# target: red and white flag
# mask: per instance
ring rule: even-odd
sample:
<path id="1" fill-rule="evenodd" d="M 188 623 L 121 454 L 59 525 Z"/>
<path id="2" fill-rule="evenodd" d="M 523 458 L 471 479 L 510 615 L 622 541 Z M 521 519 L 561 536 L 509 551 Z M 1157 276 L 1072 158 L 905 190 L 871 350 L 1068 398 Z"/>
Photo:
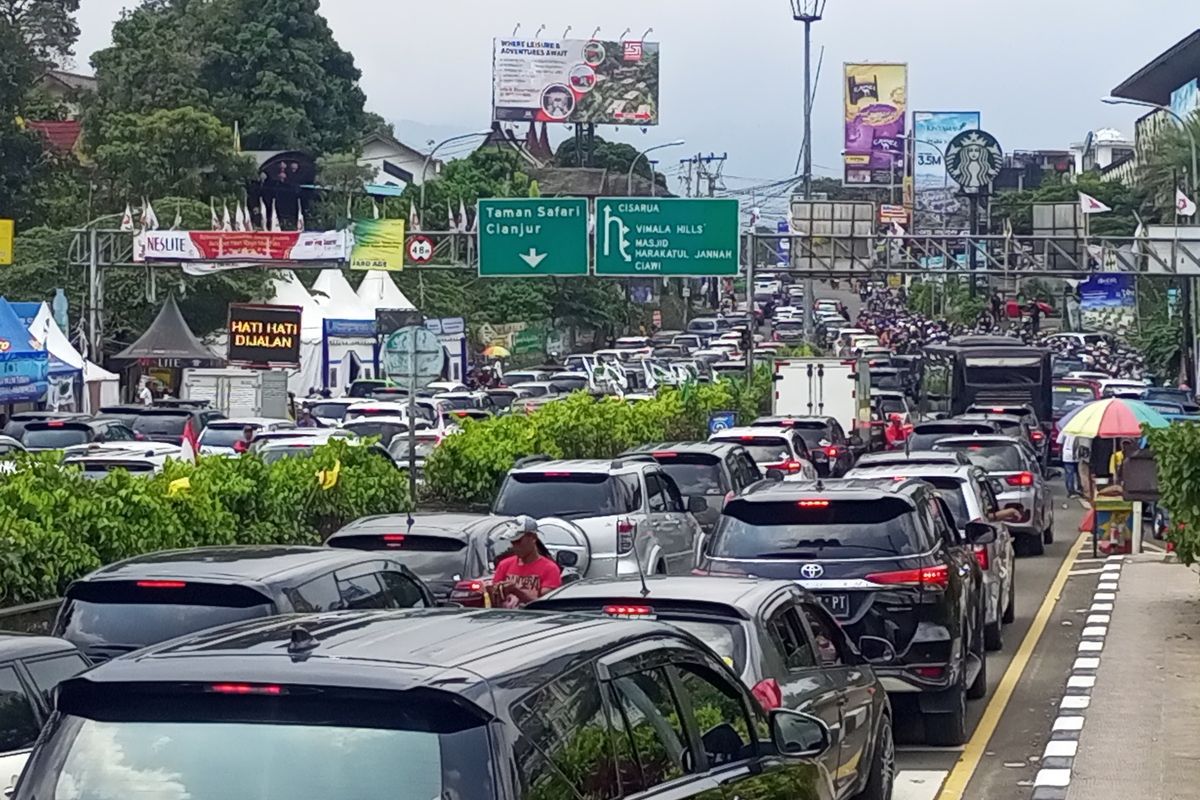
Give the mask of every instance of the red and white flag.
<path id="1" fill-rule="evenodd" d="M 134 230 L 134 224 L 132 210 L 129 204 L 127 203 L 121 220 L 120 227 L 120 231 L 130 231 Z"/>
<path id="2" fill-rule="evenodd" d="M 190 463 L 197 463 L 200 450 L 198 439 L 190 418 L 185 421 L 185 425 L 182 434 L 180 459 Z"/>
<path id="3" fill-rule="evenodd" d="M 1082 214 L 1102 213 L 1111 211 L 1112 209 L 1097 199 L 1083 192 L 1079 192 L 1079 201 Z"/>
<path id="4" fill-rule="evenodd" d="M 1195 215 L 1197 210 L 1197 204 L 1181 190 L 1177 188 L 1176 195 L 1176 214 L 1180 216 L 1185 216 L 1190 217 Z"/>

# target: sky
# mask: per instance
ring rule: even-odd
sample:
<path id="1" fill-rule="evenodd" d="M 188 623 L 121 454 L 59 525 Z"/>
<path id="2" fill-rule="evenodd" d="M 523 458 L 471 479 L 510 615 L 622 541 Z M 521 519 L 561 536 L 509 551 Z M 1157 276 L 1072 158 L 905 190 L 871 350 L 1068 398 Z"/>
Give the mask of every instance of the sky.
<path id="1" fill-rule="evenodd" d="M 544 36 L 559 37 L 571 25 L 571 37 L 588 38 L 598 26 L 600 39 L 640 38 L 661 43 L 660 125 L 650 129 L 599 127 L 598 134 L 643 148 L 683 138 L 687 145 L 657 152 L 659 171 L 677 172 L 679 159 L 698 153 L 726 154 L 726 185 L 731 189 L 793 176 L 802 139 L 803 26 L 791 19 L 789 0 L 605 0 L 597 4 L 577 0 L 324 0 L 321 8 L 341 46 L 355 55 L 370 108 L 394 123 L 400 139 L 422 149 L 426 142 L 490 126 L 492 38 L 532 35 L 544 24 Z M 842 142 L 842 63 L 850 61 L 907 62 L 910 110 L 981 110 L 983 128 L 995 135 L 1005 150 L 1064 149 L 1091 130 L 1113 126 L 1130 137 L 1138 108 L 1106 106 L 1099 101 L 1112 87 L 1200 25 L 1200 13 L 1188 13 L 1184 0 L 864 0 L 829 0 L 824 19 L 813 26 L 813 63 L 824 53 L 813 112 L 814 174 L 838 177 Z M 77 67 L 87 71 L 89 54 L 110 44 L 112 22 L 136 0 L 85 0 L 79 13 L 82 34 L 77 50 Z"/>

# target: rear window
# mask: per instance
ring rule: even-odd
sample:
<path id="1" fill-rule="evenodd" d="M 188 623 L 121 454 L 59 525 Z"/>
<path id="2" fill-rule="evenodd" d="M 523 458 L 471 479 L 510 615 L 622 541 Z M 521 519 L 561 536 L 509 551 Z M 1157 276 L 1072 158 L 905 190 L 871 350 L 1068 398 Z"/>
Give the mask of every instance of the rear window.
<path id="1" fill-rule="evenodd" d="M 275 463 L 286 458 L 308 458 L 313 455 L 316 444 L 295 444 L 291 445 L 264 449 L 257 452 L 265 464 Z"/>
<path id="2" fill-rule="evenodd" d="M 417 528 L 407 533 L 401 525 L 399 531 L 362 532 L 352 531 L 336 535 L 326 543 L 330 547 L 371 551 L 384 550 L 412 570 L 422 581 L 436 586 L 445 583 L 477 576 L 467 564 L 468 546 L 466 541 L 459 537 L 449 536 Z"/>
<path id="3" fill-rule="evenodd" d="M 616 477 L 601 473 L 547 472 L 525 472 L 510 474 L 503 483 L 495 504 L 494 513 L 501 516 L 516 516 L 524 514 L 537 518 L 548 517 L 577 518 L 603 516 L 631 513 L 641 507 L 640 501 L 635 502 L 635 495 L 640 495 L 640 485 L 636 476 Z"/>
<path id="4" fill-rule="evenodd" d="M 147 461 L 96 461 L 91 460 L 82 462 L 66 462 L 69 464 L 73 464 L 82 468 L 84 477 L 88 479 L 97 480 L 103 479 L 114 470 L 123 470 L 133 475 L 151 475 L 155 473 L 155 468 L 153 464 Z"/>
<path id="5" fill-rule="evenodd" d="M 909 411 L 904 398 L 881 396 L 873 399 L 874 404 L 881 413 L 885 415 L 894 414 L 905 414 Z"/>
<path id="6" fill-rule="evenodd" d="M 735 500 L 727 505 L 714 533 L 711 554 L 717 558 L 782 559 L 813 558 L 862 558 L 917 554 L 928 550 L 932 544 L 917 526 L 913 506 L 896 498 L 881 498 L 870 502 L 841 500 L 807 499 L 795 502 L 754 502 Z"/>
<path id="7" fill-rule="evenodd" d="M 1014 444 L 998 443 L 939 442 L 935 447 L 936 450 L 963 452 L 974 466 L 979 466 L 987 472 L 1013 472 L 1022 471 L 1025 467 L 1025 462 L 1019 446 Z"/>
<path id="8" fill-rule="evenodd" d="M 134 431 L 149 436 L 181 436 L 189 416 L 185 414 L 174 415 L 164 414 L 138 415 L 133 421 L 132 426 Z"/>
<path id="9" fill-rule="evenodd" d="M 807 447 L 811 448 L 830 443 L 832 434 L 830 428 L 827 424 L 819 423 L 798 423 L 790 426 L 790 429 L 799 434 Z"/>
<path id="10" fill-rule="evenodd" d="M 227 623 L 269 616 L 275 611 L 271 599 L 256 591 L 242 586 L 208 584 L 183 581 L 150 581 L 159 585 L 140 585 L 135 581 L 98 582 L 74 584 L 68 591 L 66 604 L 56 628 L 56 634 L 73 642 L 90 654 L 115 655 L 185 634 Z"/>
<path id="11" fill-rule="evenodd" d="M 27 448 L 54 449 L 59 449 L 88 443 L 93 439 L 91 430 L 87 426 L 57 427 L 42 428 L 38 423 L 39 427 L 26 428 L 21 440 Z"/>
<path id="12" fill-rule="evenodd" d="M 364 438 L 378 437 L 382 443 L 386 446 L 392 441 L 392 437 L 407 432 L 407 426 L 389 422 L 364 421 L 347 423 L 342 428 Z"/>
<path id="13" fill-rule="evenodd" d="M 343 403 L 316 403 L 309 406 L 311 413 L 315 416 L 328 419 L 342 420 L 345 416 L 347 406 Z"/>
<path id="14" fill-rule="evenodd" d="M 712 455 L 693 453 L 678 453 L 660 452 L 653 455 L 665 471 L 675 482 L 681 493 L 685 495 L 724 495 L 729 489 L 720 466 L 721 458 Z"/>
<path id="15" fill-rule="evenodd" d="M 506 409 L 513 403 L 517 396 L 517 392 L 503 391 L 494 391 L 489 393 L 494 405 L 500 409 Z"/>
<path id="16" fill-rule="evenodd" d="M 792 452 L 786 438 L 775 436 L 755 436 L 753 437 L 740 437 L 717 439 L 713 441 L 725 441 L 741 444 L 750 453 L 751 457 L 758 465 L 771 465 L 787 461 L 792 458 Z"/>
<path id="17" fill-rule="evenodd" d="M 64 718 L 54 726 L 37 759 L 36 776 L 23 781 L 18 798 L 101 800 L 108 798 L 153 798 L 157 800 L 294 800 L 298 798 L 393 800 L 398 797 L 481 799 L 495 797 L 490 774 L 489 741 L 481 721 L 438 692 L 378 693 L 378 697 L 343 696 L 336 690 L 292 695 L 282 686 L 279 696 L 233 695 L 204 690 L 203 685 L 193 692 L 139 694 L 122 690 L 112 699 L 71 702 Z"/>
<path id="18" fill-rule="evenodd" d="M 1094 398 L 1094 393 L 1089 387 L 1072 385 L 1057 385 L 1052 388 L 1053 408 L 1056 413 L 1064 412 L 1076 406 L 1091 402 Z"/>

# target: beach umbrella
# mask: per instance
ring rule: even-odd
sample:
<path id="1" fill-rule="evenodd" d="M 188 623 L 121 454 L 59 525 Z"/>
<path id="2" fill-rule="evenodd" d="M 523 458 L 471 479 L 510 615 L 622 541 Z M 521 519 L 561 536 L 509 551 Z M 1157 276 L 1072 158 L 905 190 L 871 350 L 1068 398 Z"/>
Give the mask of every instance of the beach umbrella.
<path id="1" fill-rule="evenodd" d="M 1107 398 L 1086 404 L 1067 415 L 1059 423 L 1060 432 L 1084 438 L 1136 438 L 1141 436 L 1143 425 L 1153 428 L 1169 427 L 1170 421 L 1154 408 L 1140 401 L 1118 398 Z"/>

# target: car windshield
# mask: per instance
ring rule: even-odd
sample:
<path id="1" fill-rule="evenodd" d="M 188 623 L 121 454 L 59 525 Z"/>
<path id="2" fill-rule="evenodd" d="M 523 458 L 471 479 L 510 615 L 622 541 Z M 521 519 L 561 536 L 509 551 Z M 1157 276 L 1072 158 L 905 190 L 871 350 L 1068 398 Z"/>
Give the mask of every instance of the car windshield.
<path id="1" fill-rule="evenodd" d="M 367 704 L 360 700 L 339 703 L 298 697 L 284 703 L 286 709 L 277 713 L 251 697 L 209 701 L 212 708 L 190 714 L 195 703 L 183 703 L 180 710 L 128 721 L 123 708 L 103 715 L 103 721 L 70 715 L 57 724 L 47 745 L 46 769 L 38 769 L 38 777 L 23 782 L 19 795 L 22 799 L 97 800 L 144 798 L 158 800 L 291 800 L 298 798 L 393 800 L 398 797 L 483 799 L 493 797 L 486 759 L 478 756 L 489 751 L 485 727 L 463 727 L 456 719 L 466 716 L 443 701 L 424 711 L 397 709 L 393 718 L 383 719 L 368 708 L 356 713 L 351 710 Z M 451 718 L 448 725 L 429 713 L 435 710 Z M 393 729 L 408 722 L 414 730 Z M 339 722 L 351 715 L 357 719 L 349 724 Z"/>
<path id="2" fill-rule="evenodd" d="M 721 460 L 714 455 L 678 453 L 670 454 L 656 452 L 655 457 L 667 474 L 672 478 L 683 495 L 722 495 L 729 491 L 720 466 Z"/>
<path id="3" fill-rule="evenodd" d="M 327 419 L 341 420 L 345 417 L 347 406 L 345 403 L 316 403 L 308 406 L 314 416 Z"/>
<path id="4" fill-rule="evenodd" d="M 1094 393 L 1089 387 L 1073 385 L 1055 385 L 1052 392 L 1053 404 L 1053 409 L 1056 414 L 1063 413 L 1079 405 L 1090 402 L 1094 399 Z"/>
<path id="5" fill-rule="evenodd" d="M 820 424 L 803 423 L 790 426 L 790 429 L 800 435 L 806 446 L 810 449 L 832 442 L 832 434 L 828 425 Z"/>
<path id="6" fill-rule="evenodd" d="M 60 635 L 84 649 L 95 646 L 140 647 L 192 632 L 232 622 L 268 616 L 275 612 L 272 601 L 260 593 L 240 586 L 200 585 L 177 581 L 159 582 L 171 585 L 167 588 L 142 587 L 134 581 L 79 583 L 70 590 L 60 623 Z"/>
<path id="7" fill-rule="evenodd" d="M 714 441 L 727 441 L 741 444 L 749 452 L 752 459 L 758 464 L 774 465 L 789 460 L 792 456 L 787 440 L 782 437 L 764 436 L 740 437 L 730 439 L 719 439 Z"/>
<path id="8" fill-rule="evenodd" d="M 85 427 L 51 427 L 49 428 L 26 428 L 21 442 L 28 448 L 35 449 L 59 449 L 88 443 L 91 439 L 90 430 Z"/>
<path id="9" fill-rule="evenodd" d="M 934 450 L 963 452 L 973 465 L 980 467 L 989 473 L 1000 472 L 1017 472 L 1025 469 L 1024 459 L 1019 446 L 1015 444 L 998 443 L 942 442 L 936 444 Z"/>
<path id="10" fill-rule="evenodd" d="M 738 559 L 801 558 L 855 558 L 918 554 L 927 550 L 930 545 L 916 526 L 914 507 L 899 499 L 885 498 L 863 501 L 806 499 L 804 507 L 797 502 L 754 502 L 735 500 L 727 505 L 714 533 L 710 552 L 714 557 Z"/>
<path id="11" fill-rule="evenodd" d="M 621 479 L 602 473 L 578 473 L 552 471 L 548 472 L 524 472 L 512 474 L 504 481 L 494 507 L 494 513 L 501 516 L 529 515 L 535 518 L 552 517 L 573 518 L 607 516 L 632 512 L 635 508 L 632 491 L 637 485 L 636 477 Z"/>

